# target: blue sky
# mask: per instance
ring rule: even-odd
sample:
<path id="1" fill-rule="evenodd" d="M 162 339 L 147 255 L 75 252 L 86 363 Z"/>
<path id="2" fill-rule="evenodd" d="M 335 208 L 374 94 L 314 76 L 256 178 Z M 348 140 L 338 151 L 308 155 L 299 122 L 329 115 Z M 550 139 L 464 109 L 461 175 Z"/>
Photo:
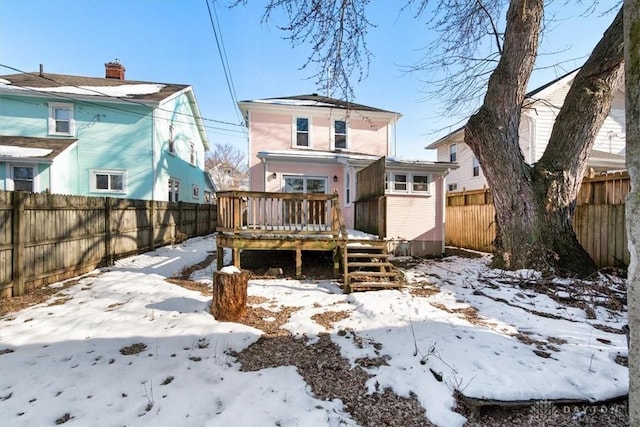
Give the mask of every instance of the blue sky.
<path id="1" fill-rule="evenodd" d="M 239 124 L 239 114 L 230 96 L 205 0 L 0 0 L 0 64 L 31 73 L 43 64 L 45 72 L 104 77 L 104 63 L 118 58 L 126 68 L 126 79 L 145 81 L 188 84 L 193 85 L 203 118 Z M 373 55 L 368 78 L 355 86 L 356 102 L 401 113 L 397 134 L 397 155 L 409 158 L 434 160 L 433 153 L 423 149 L 426 145 L 463 124 L 456 118 L 439 116 L 437 101 L 421 101 L 423 85 L 419 75 L 403 73 L 402 66 L 412 65 L 423 56 L 425 47 L 434 36 L 423 21 L 415 20 L 410 10 L 400 13 L 404 0 L 372 0 L 369 18 L 377 27 L 370 29 L 368 43 Z M 310 52 L 308 46 L 292 47 L 277 26 L 282 20 L 265 24 L 260 22 L 266 0 L 249 0 L 249 6 L 228 9 L 228 0 L 218 0 L 215 8 L 237 99 L 242 100 L 303 94 L 317 92 L 312 76 L 314 69 L 300 70 Z M 540 52 L 561 52 L 538 57 L 538 65 L 547 68 L 534 72 L 528 89 L 533 89 L 582 64 L 613 19 L 617 10 L 603 17 L 601 13 L 617 3 L 613 0 L 600 1 L 596 12 L 588 16 L 580 16 L 581 7 L 556 0 L 546 12 L 548 17 L 553 13 L 556 20 L 544 37 Z M 246 152 L 246 137 L 240 126 L 206 121 L 211 143 L 230 144 Z M 0 74 L 14 74 L 13 70 L 0 66 Z M 568 59 L 573 59 L 557 68 L 552 65 Z"/>

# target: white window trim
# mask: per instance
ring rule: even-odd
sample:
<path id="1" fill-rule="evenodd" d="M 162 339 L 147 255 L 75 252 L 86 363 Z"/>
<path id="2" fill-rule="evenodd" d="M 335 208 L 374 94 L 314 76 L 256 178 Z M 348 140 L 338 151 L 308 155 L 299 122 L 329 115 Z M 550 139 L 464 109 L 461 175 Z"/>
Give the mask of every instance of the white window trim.
<path id="1" fill-rule="evenodd" d="M 447 183 L 447 190 L 451 192 L 456 191 L 457 191 L 457 182 Z M 456 188 L 451 188 L 454 187 Z"/>
<path id="2" fill-rule="evenodd" d="M 128 184 L 128 174 L 127 170 L 123 169 L 90 169 L 90 192 L 100 193 L 127 194 Z M 104 189 L 98 189 L 96 183 L 96 175 L 100 175 L 122 175 L 123 186 L 122 190 Z"/>
<path id="3" fill-rule="evenodd" d="M 431 174 L 425 173 L 412 173 L 411 176 L 411 181 L 410 192 L 416 194 L 422 194 L 427 195 L 431 193 L 430 187 L 431 189 L 432 178 Z M 414 181 L 414 177 L 417 176 L 426 176 L 427 180 L 426 184 L 427 186 L 427 190 L 418 190 L 414 189 L 415 182 Z"/>
<path id="4" fill-rule="evenodd" d="M 175 129 L 174 127 L 171 123 L 169 126 L 169 135 L 167 151 L 170 154 L 174 156 L 176 155 L 176 149 L 175 145 L 176 141 L 175 140 L 175 135 L 174 133 Z"/>
<path id="5" fill-rule="evenodd" d="M 200 197 L 200 186 L 193 184 L 192 187 L 192 198 L 195 199 L 199 199 Z"/>
<path id="6" fill-rule="evenodd" d="M 177 195 L 178 195 L 177 200 L 172 200 L 170 199 L 167 193 L 168 201 L 175 202 L 176 202 L 180 201 L 181 185 L 181 181 L 178 179 L 170 176 L 167 182 L 167 189 L 168 187 L 169 189 L 169 184 L 173 183 L 177 183 L 178 190 Z M 171 193 L 174 194 L 173 187 L 174 189 L 174 187 L 173 184 L 170 188 L 171 188 Z"/>
<path id="7" fill-rule="evenodd" d="M 341 119 L 332 119 L 331 126 L 332 149 L 334 150 L 339 149 L 345 150 L 349 149 L 349 124 L 348 119 L 345 118 Z M 336 135 L 335 124 L 336 121 L 341 121 L 345 122 L 345 146 L 344 148 L 340 147 L 340 148 L 336 147 L 335 140 Z"/>
<path id="8" fill-rule="evenodd" d="M 449 152 L 448 154 L 449 162 L 454 163 L 458 162 L 457 161 L 457 144 L 454 143 L 449 146 Z M 456 157 L 454 160 L 451 160 L 452 154 Z"/>
<path id="9" fill-rule="evenodd" d="M 478 159 L 474 156 L 473 155 L 472 164 L 472 178 L 476 178 L 480 177 L 481 173 L 481 170 L 480 165 Z M 478 174 L 475 174 L 475 169 L 477 168 L 478 170 Z"/>
<path id="10" fill-rule="evenodd" d="M 292 133 L 292 148 L 304 149 L 308 149 L 312 147 L 312 121 L 311 117 L 305 116 L 293 116 Z M 308 129 L 307 133 L 308 137 L 308 146 L 297 145 L 297 119 L 308 119 Z"/>
<path id="11" fill-rule="evenodd" d="M 33 191 L 37 192 L 39 188 L 38 168 L 36 164 L 12 163 L 8 163 L 6 171 L 6 191 L 15 191 L 15 186 L 13 176 L 13 167 L 17 166 L 20 167 L 31 167 L 33 170 Z"/>
<path id="12" fill-rule="evenodd" d="M 345 206 L 351 206 L 354 201 L 354 192 L 355 186 L 354 180 L 355 174 L 351 174 L 350 168 L 346 168 L 344 172 L 343 183 L 344 181 L 344 194 Z"/>
<path id="13" fill-rule="evenodd" d="M 48 105 L 49 109 L 48 126 L 48 135 L 58 135 L 71 136 L 75 135 L 74 103 L 49 102 Z M 69 109 L 69 132 L 56 132 L 56 126 L 54 113 L 57 108 L 62 109 Z"/>
<path id="14" fill-rule="evenodd" d="M 415 195 L 428 196 L 432 195 L 431 188 L 433 184 L 433 173 L 415 172 L 390 172 L 386 174 L 386 180 L 385 193 L 399 195 Z M 413 187 L 413 176 L 427 176 L 428 182 L 428 191 L 414 190 Z M 405 190 L 395 190 L 395 175 L 405 175 L 407 178 Z"/>

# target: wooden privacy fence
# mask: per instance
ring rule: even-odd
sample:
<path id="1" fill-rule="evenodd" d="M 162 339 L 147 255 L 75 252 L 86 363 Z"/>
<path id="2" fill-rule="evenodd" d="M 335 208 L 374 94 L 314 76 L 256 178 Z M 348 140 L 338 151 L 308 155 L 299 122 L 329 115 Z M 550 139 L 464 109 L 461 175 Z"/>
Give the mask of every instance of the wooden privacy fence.
<path id="1" fill-rule="evenodd" d="M 628 173 L 614 173 L 584 179 L 577 198 L 573 226 L 579 241 L 591 256 L 598 267 L 617 267 L 628 264 L 630 260 L 627 244 L 625 221 L 625 198 L 631 188 Z M 449 193 L 447 197 L 445 233 L 445 245 L 487 252 L 492 252 L 495 235 L 495 211 L 490 190 L 478 190 L 469 192 Z"/>
<path id="2" fill-rule="evenodd" d="M 216 206 L 176 202 L 158 202 L 100 197 L 73 196 L 0 191 L 0 298 L 22 295 L 28 290 L 82 274 L 100 266 L 112 265 L 115 259 L 151 250 L 189 237 L 214 233 L 216 225 Z"/>

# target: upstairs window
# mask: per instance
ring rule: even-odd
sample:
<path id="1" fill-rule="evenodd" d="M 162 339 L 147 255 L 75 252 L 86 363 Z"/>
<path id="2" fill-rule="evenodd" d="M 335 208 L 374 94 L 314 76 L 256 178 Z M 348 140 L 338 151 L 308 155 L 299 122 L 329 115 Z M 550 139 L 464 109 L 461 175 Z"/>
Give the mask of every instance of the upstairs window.
<path id="1" fill-rule="evenodd" d="M 457 161 L 457 145 L 455 144 L 451 144 L 449 147 L 449 162 L 454 163 Z"/>
<path id="2" fill-rule="evenodd" d="M 90 187 L 92 192 L 101 192 L 122 193 L 126 193 L 126 171 L 120 170 L 91 170 L 91 183 Z"/>
<path id="3" fill-rule="evenodd" d="M 420 175 L 414 174 L 412 177 L 412 192 L 421 193 L 429 193 L 429 175 Z"/>
<path id="4" fill-rule="evenodd" d="M 174 129 L 173 125 L 169 125 L 169 137 L 168 152 L 171 154 L 175 154 L 175 140 Z"/>
<path id="5" fill-rule="evenodd" d="M 190 164 L 195 165 L 196 159 L 195 146 L 191 141 L 190 146 Z"/>
<path id="6" fill-rule="evenodd" d="M 309 119 L 305 118 L 297 117 L 296 120 L 296 128 L 295 145 L 301 147 L 309 147 Z"/>
<path id="7" fill-rule="evenodd" d="M 334 120 L 334 147 L 337 149 L 347 149 L 347 144 L 346 142 L 347 138 L 346 131 L 347 133 L 346 125 L 346 121 L 342 120 Z"/>
<path id="8" fill-rule="evenodd" d="M 192 185 L 192 198 L 195 199 L 199 199 L 200 193 L 200 187 L 197 185 Z"/>
<path id="9" fill-rule="evenodd" d="M 48 133 L 52 135 L 73 135 L 75 131 L 75 127 L 73 111 L 73 104 L 69 103 L 49 103 L 49 114 Z"/>
<path id="10" fill-rule="evenodd" d="M 472 173 L 473 177 L 478 177 L 480 174 L 480 166 L 478 161 L 476 157 L 474 155 L 472 166 Z"/>

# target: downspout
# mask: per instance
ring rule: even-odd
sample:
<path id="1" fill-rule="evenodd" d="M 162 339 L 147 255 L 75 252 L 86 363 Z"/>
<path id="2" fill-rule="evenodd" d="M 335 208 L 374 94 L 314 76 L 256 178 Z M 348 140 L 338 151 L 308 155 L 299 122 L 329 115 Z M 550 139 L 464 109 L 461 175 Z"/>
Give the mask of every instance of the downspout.
<path id="1" fill-rule="evenodd" d="M 268 191 L 266 189 L 266 183 L 268 178 L 267 173 L 267 163 L 265 158 L 264 157 L 260 159 L 263 165 L 263 187 L 262 191 L 264 192 Z"/>
<path id="2" fill-rule="evenodd" d="M 151 200 L 152 202 L 155 201 L 156 174 L 156 162 L 155 139 L 155 118 L 152 112 L 152 122 L 151 145 L 151 150 L 152 172 Z"/>
<path id="3" fill-rule="evenodd" d="M 452 171 L 449 167 L 442 175 L 442 234 L 442 238 L 441 251 L 444 255 L 445 251 L 446 231 L 446 203 L 447 199 L 446 190 L 446 176 Z"/>

